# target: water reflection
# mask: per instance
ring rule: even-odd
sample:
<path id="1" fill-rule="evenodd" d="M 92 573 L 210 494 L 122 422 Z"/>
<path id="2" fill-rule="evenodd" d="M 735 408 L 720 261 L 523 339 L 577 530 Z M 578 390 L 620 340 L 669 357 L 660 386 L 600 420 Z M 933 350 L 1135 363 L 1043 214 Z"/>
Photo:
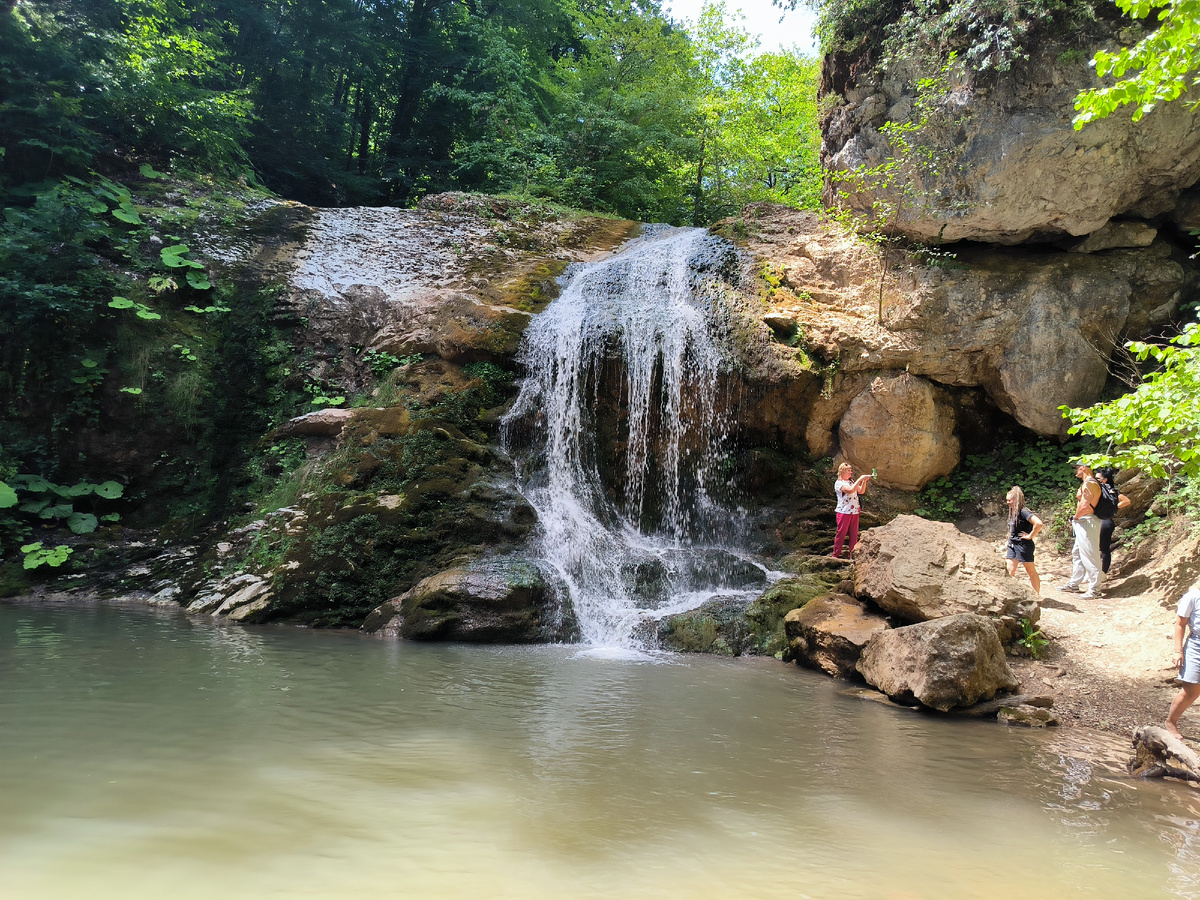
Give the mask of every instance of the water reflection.
<path id="1" fill-rule="evenodd" d="M 568 647 L 484 648 L 387 644 L 348 634 L 217 627 L 177 617 L 108 609 L 0 607 L 0 895 L 6 898 L 295 897 L 903 897 L 1200 897 L 1200 796 L 1184 787 L 1124 777 L 1125 742 L 1078 731 L 1036 733 L 892 710 L 841 695 L 835 682 L 770 661 L 672 657 L 657 665 L 583 657 Z"/>

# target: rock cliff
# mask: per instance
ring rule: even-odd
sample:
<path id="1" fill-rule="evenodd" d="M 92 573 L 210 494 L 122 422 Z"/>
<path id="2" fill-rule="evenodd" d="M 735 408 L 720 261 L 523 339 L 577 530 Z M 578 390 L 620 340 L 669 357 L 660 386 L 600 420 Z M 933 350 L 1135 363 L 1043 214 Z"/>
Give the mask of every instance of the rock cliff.
<path id="1" fill-rule="evenodd" d="M 1004 244 L 1094 234 L 1118 215 L 1147 219 L 1170 216 L 1200 176 L 1200 115 L 1182 102 L 1164 105 L 1136 124 L 1125 111 L 1075 131 L 1072 125 L 1075 95 L 1100 83 L 1086 62 L 1097 48 L 1118 44 L 1124 23 L 1117 19 L 1086 53 L 1062 41 L 1044 40 L 1007 72 L 976 72 L 961 64 L 950 68 L 945 88 L 932 98 L 924 128 L 911 139 L 917 146 L 935 149 L 936 165 L 909 164 L 886 190 L 849 190 L 840 201 L 866 215 L 875 201 L 884 198 L 896 213 L 887 225 L 912 239 L 929 242 L 983 241 Z M 826 58 L 822 91 L 830 108 L 823 121 L 822 161 L 835 173 L 879 165 L 895 151 L 882 126 L 912 120 L 920 79 L 930 76 L 930 66 L 903 59 L 881 69 L 835 54 Z M 837 186 L 828 186 L 826 202 L 837 202 Z"/>

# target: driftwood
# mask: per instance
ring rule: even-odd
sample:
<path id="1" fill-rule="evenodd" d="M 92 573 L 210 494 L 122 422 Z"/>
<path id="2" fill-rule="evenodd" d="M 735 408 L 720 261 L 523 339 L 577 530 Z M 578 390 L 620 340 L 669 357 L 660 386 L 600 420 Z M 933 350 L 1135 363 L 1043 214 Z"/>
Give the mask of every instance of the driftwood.
<path id="1" fill-rule="evenodd" d="M 1002 708 L 1014 708 L 1023 705 L 1045 708 L 1052 708 L 1054 701 L 1052 697 L 1041 695 L 1018 694 L 1020 695 L 1006 695 L 992 700 L 979 703 L 969 707 L 953 709 L 950 714 L 960 716 L 982 718 L 995 717 Z"/>
<path id="2" fill-rule="evenodd" d="M 1130 773 L 1143 778 L 1158 777 L 1170 777 L 1200 784 L 1200 756 L 1168 731 L 1160 726 L 1149 725 L 1136 728 L 1133 733 L 1134 758 L 1128 764 Z"/>

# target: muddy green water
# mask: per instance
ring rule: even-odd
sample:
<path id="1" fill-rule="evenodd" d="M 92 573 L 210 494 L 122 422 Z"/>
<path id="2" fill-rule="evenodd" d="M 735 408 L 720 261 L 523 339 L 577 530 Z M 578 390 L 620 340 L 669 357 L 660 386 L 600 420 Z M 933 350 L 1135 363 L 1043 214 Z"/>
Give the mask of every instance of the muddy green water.
<path id="1" fill-rule="evenodd" d="M 248 898 L 1113 898 L 1200 897 L 1200 795 L 1178 786 L 1126 780 L 1117 769 L 1126 752 L 1117 740 L 1075 731 L 1039 733 L 901 712 L 842 696 L 835 682 L 774 661 L 679 657 L 657 665 L 575 657 L 572 647 L 492 648 L 385 643 L 351 634 L 212 626 L 171 614 L 101 607 L 0 606 L 0 895 L 4 900 Z"/>

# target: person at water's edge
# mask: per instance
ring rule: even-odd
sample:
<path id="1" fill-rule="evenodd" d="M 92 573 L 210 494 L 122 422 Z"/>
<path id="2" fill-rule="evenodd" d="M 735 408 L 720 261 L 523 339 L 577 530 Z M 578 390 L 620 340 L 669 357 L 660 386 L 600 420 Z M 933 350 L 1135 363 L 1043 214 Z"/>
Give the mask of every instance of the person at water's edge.
<path id="1" fill-rule="evenodd" d="M 1077 492 L 1077 507 L 1071 523 L 1074 540 L 1072 552 L 1072 573 L 1068 582 L 1060 587 L 1059 591 L 1072 592 L 1083 592 L 1081 599 L 1094 599 L 1103 578 L 1100 554 L 1100 520 L 1095 514 L 1095 507 L 1101 496 L 1100 486 L 1093 476 L 1091 468 L 1083 464 L 1075 466 L 1075 474 L 1082 482 Z"/>
<path id="2" fill-rule="evenodd" d="M 847 552 L 852 552 L 857 543 L 860 506 L 859 496 L 865 492 L 868 483 L 875 476 L 866 473 L 854 481 L 852 465 L 843 462 L 838 469 L 838 476 L 834 487 L 837 498 L 836 514 L 837 522 L 837 529 L 832 556 L 840 559 L 844 543 L 847 547 Z"/>
<path id="3" fill-rule="evenodd" d="M 1111 563 L 1111 544 L 1114 527 L 1113 517 L 1119 509 L 1124 509 L 1131 504 L 1130 498 L 1118 492 L 1114 484 L 1116 469 L 1102 468 L 1094 471 L 1094 476 L 1101 489 L 1101 497 L 1096 506 L 1095 512 L 1100 522 L 1100 539 L 1099 548 L 1102 572 L 1107 576 Z"/>
<path id="4" fill-rule="evenodd" d="M 1014 485 L 1006 496 L 1009 512 L 1008 516 L 1009 536 L 1006 550 L 1007 570 L 1009 577 L 1015 577 L 1017 569 L 1017 563 L 1021 563 L 1027 572 L 1034 592 L 1040 594 L 1040 579 L 1034 564 L 1034 556 L 1035 548 L 1034 539 L 1043 526 L 1042 520 L 1024 506 L 1025 498 L 1022 488 Z"/>
<path id="5" fill-rule="evenodd" d="M 1181 737 L 1178 727 L 1180 717 L 1200 696 L 1200 579 L 1182 597 L 1177 608 L 1177 620 L 1174 631 L 1174 663 L 1179 669 L 1178 679 L 1183 686 L 1172 701 L 1164 727 L 1177 737 Z M 1186 645 L 1184 641 L 1185 627 L 1189 633 Z"/>

